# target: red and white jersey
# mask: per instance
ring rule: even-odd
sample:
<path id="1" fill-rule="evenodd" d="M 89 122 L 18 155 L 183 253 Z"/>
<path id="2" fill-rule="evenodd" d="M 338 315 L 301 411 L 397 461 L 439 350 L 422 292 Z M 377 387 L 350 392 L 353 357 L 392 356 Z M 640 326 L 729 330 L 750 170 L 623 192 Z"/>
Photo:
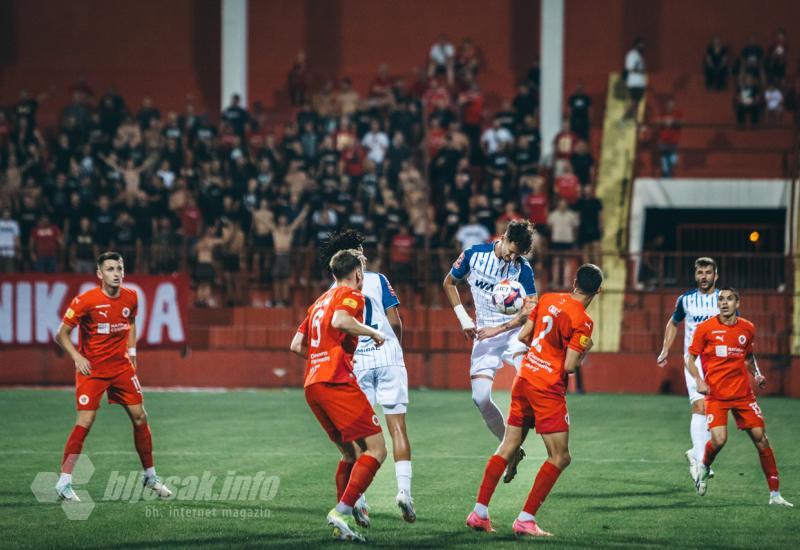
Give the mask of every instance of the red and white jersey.
<path id="1" fill-rule="evenodd" d="M 127 352 L 130 323 L 136 319 L 138 299 L 135 291 L 121 286 L 118 297 L 108 297 L 99 286 L 74 298 L 65 313 L 62 320 L 65 325 L 72 327 L 79 326 L 79 351 L 90 363 L 93 373 L 97 375 L 113 373 L 121 368 L 127 368 L 131 362 Z"/>
<path id="2" fill-rule="evenodd" d="M 523 378 L 537 390 L 565 395 L 567 374 L 564 368 L 567 350 L 571 348 L 582 354 L 588 345 L 593 329 L 593 322 L 582 304 L 566 293 L 543 294 L 528 319 L 534 322 L 531 345 L 528 353 L 524 356 L 518 376 Z"/>
<path id="3" fill-rule="evenodd" d="M 306 317 L 298 328 L 298 332 L 306 336 L 308 343 L 308 352 L 306 368 L 304 376 L 304 388 L 320 382 L 337 383 L 345 383 L 353 380 L 353 357 L 358 344 L 358 337 L 349 335 L 334 328 L 331 323 L 334 313 L 339 310 L 343 310 L 359 321 L 364 317 L 365 297 L 359 290 L 345 286 L 332 288 L 319 297 L 309 309 Z"/>
<path id="4" fill-rule="evenodd" d="M 702 323 L 696 328 L 691 345 L 688 352 L 700 358 L 704 374 L 704 378 L 709 387 L 709 397 L 720 400 L 732 400 L 752 397 L 754 398 L 745 361 L 748 355 L 752 354 L 756 330 L 753 323 L 739 316 L 733 325 L 725 325 L 715 316 Z"/>

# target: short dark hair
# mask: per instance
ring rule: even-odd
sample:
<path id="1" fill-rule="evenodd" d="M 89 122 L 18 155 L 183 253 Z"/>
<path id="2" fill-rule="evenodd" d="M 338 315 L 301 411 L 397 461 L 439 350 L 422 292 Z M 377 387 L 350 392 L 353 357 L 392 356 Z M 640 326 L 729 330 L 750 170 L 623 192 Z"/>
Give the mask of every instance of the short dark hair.
<path id="1" fill-rule="evenodd" d="M 533 244 L 534 228 L 532 224 L 526 220 L 515 220 L 510 222 L 505 232 L 505 236 L 508 241 L 517 245 L 519 249 L 519 253 L 523 255 L 528 253 L 531 249 Z"/>
<path id="2" fill-rule="evenodd" d="M 582 265 L 578 270 L 576 276 L 576 281 L 578 290 L 585 294 L 590 295 L 597 293 L 603 283 L 604 277 L 600 268 L 593 264 L 588 263 Z"/>
<path id="3" fill-rule="evenodd" d="M 740 300 L 740 295 L 737 289 L 731 286 L 724 286 L 719 289 L 720 294 L 723 291 L 728 291 L 732 293 L 733 293 L 737 300 Z"/>
<path id="4" fill-rule="evenodd" d="M 340 280 L 347 277 L 357 269 L 362 267 L 361 254 L 356 250 L 342 250 L 334 254 L 329 263 L 329 267 L 335 279 Z"/>
<path id="5" fill-rule="evenodd" d="M 104 262 L 108 260 L 112 260 L 120 262 L 123 262 L 123 258 L 121 254 L 117 252 L 113 251 L 107 251 L 100 254 L 97 258 L 97 262 L 96 262 L 98 269 L 102 266 Z"/>
<path id="6" fill-rule="evenodd" d="M 709 267 L 709 266 L 713 267 L 715 274 L 717 271 L 717 263 L 713 258 L 709 257 L 700 257 L 695 260 L 694 265 L 695 270 L 702 267 Z"/>
<path id="7" fill-rule="evenodd" d="M 365 239 L 363 235 L 354 229 L 349 229 L 341 231 L 330 233 L 327 240 L 323 244 L 321 250 L 321 258 L 324 265 L 328 265 L 335 254 L 340 251 L 345 250 L 357 250 L 363 247 Z"/>

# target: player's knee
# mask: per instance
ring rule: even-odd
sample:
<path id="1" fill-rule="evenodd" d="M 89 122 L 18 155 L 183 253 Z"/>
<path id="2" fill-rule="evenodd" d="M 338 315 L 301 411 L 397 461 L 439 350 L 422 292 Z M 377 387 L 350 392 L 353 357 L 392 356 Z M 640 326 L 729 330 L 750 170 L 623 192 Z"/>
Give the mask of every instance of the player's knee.
<path id="1" fill-rule="evenodd" d="M 569 466 L 571 462 L 571 457 L 570 452 L 566 451 L 556 455 L 554 458 L 560 470 L 563 470 Z"/>
<path id="2" fill-rule="evenodd" d="M 491 396 L 487 393 L 473 391 L 472 398 L 473 402 L 478 409 L 482 410 L 492 404 Z"/>
<path id="3" fill-rule="evenodd" d="M 132 423 L 136 426 L 141 426 L 147 423 L 147 416 L 146 412 L 142 411 L 139 413 L 131 413 L 131 419 Z"/>
<path id="4" fill-rule="evenodd" d="M 717 450 L 721 449 L 725 445 L 727 441 L 727 434 L 716 434 L 712 433 L 711 438 L 711 442 L 713 447 Z"/>
<path id="5" fill-rule="evenodd" d="M 765 432 L 762 431 L 759 435 L 753 437 L 753 441 L 756 446 L 759 450 L 765 450 L 769 448 L 770 444 Z"/>

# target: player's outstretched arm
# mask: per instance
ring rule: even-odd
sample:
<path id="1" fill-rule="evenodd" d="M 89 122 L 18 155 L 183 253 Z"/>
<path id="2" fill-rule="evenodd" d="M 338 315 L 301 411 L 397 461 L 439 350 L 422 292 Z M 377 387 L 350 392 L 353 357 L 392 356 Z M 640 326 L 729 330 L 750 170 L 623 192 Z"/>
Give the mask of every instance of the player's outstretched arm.
<path id="1" fill-rule="evenodd" d="M 332 327 L 345 333 L 352 336 L 366 336 L 372 339 L 378 347 L 384 343 L 385 338 L 383 334 L 369 326 L 358 321 L 352 316 L 344 310 L 338 310 L 334 312 L 331 322 Z"/>
<path id="2" fill-rule="evenodd" d="M 492 327 L 486 327 L 482 328 L 477 331 L 477 336 L 479 340 L 487 339 L 517 328 L 523 326 L 538 302 L 538 297 L 535 295 L 525 297 L 522 309 L 511 319 L 500 325 Z"/>
<path id="3" fill-rule="evenodd" d="M 701 394 L 707 394 L 709 388 L 705 381 L 702 378 L 695 364 L 697 356 L 690 352 L 686 355 L 685 364 L 686 368 L 697 383 L 697 391 Z"/>
<path id="4" fill-rule="evenodd" d="M 677 325 L 671 317 L 667 323 L 665 329 L 662 348 L 657 359 L 658 366 L 662 368 L 666 366 L 669 351 L 675 339 L 677 332 Z"/>
<path id="5" fill-rule="evenodd" d="M 91 372 L 91 366 L 88 360 L 80 354 L 73 344 L 70 337 L 73 328 L 62 322 L 59 327 L 54 338 L 57 344 L 71 357 L 75 364 L 76 369 L 83 375 L 89 375 Z"/>
<path id="6" fill-rule="evenodd" d="M 305 359 L 307 356 L 306 335 L 301 332 L 297 332 L 294 336 L 292 341 L 290 345 L 290 351 L 296 354 Z"/>
<path id="7" fill-rule="evenodd" d="M 764 388 L 766 384 L 766 378 L 762 374 L 758 367 L 757 362 L 755 357 L 752 353 L 746 356 L 745 362 L 746 366 L 760 388 Z"/>
<path id="8" fill-rule="evenodd" d="M 473 320 L 466 311 L 461 302 L 460 296 L 457 287 L 458 280 L 449 272 L 445 278 L 443 284 L 443 288 L 448 300 L 458 319 L 466 338 L 470 339 L 476 337 L 476 326 Z"/>

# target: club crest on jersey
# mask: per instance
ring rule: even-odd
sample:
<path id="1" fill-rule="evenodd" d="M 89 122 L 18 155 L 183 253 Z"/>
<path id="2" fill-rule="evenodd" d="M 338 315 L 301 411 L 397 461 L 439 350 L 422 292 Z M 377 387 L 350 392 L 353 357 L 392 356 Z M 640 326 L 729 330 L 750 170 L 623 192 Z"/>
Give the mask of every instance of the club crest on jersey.
<path id="1" fill-rule="evenodd" d="M 747 341 L 747 339 L 745 335 L 739 335 L 738 340 L 739 344 L 741 345 L 745 345 Z"/>
<path id="2" fill-rule="evenodd" d="M 122 314 L 124 318 L 128 318 L 130 314 L 130 310 L 128 307 L 124 307 L 122 310 Z"/>

